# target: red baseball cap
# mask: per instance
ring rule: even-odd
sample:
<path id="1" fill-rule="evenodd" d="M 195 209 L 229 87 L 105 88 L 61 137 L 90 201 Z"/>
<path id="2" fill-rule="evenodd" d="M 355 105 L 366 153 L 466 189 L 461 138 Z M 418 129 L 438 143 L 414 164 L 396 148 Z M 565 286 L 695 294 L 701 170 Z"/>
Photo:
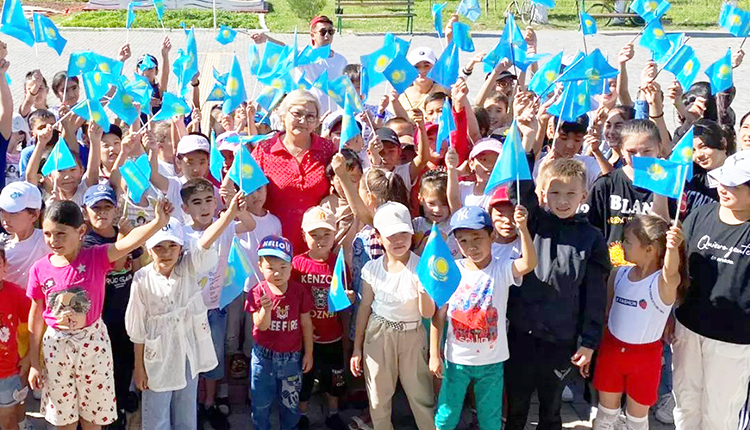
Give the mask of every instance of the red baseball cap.
<path id="1" fill-rule="evenodd" d="M 494 191 L 490 200 L 489 205 L 491 207 L 497 204 L 504 203 L 512 203 L 509 197 L 508 186 L 500 186 Z"/>

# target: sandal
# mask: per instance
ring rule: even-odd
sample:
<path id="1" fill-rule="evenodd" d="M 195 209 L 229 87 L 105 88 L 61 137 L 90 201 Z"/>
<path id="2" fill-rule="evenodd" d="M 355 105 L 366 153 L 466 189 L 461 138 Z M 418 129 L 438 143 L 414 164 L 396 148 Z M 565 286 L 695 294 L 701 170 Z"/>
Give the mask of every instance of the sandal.
<path id="1" fill-rule="evenodd" d="M 236 354 L 232 356 L 230 364 L 230 376 L 234 379 L 242 379 L 248 377 L 248 366 L 247 359 L 241 354 Z"/>

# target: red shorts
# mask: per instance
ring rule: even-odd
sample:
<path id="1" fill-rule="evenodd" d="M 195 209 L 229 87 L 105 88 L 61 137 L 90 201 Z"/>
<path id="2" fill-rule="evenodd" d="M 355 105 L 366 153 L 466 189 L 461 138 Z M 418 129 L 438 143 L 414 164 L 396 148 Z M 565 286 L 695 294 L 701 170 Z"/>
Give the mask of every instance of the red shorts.
<path id="1" fill-rule="evenodd" d="M 662 364 L 663 344 L 661 340 L 647 344 L 628 344 L 617 339 L 606 329 L 599 348 L 593 384 L 597 390 L 612 393 L 625 393 L 639 404 L 650 406 L 654 405 L 658 399 L 658 388 L 660 381 Z"/>

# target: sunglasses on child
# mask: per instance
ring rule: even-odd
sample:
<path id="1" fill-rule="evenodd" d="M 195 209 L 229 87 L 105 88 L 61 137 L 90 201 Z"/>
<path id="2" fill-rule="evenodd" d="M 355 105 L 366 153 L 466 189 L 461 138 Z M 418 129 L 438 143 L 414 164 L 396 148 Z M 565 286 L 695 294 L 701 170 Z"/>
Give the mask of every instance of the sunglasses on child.
<path id="1" fill-rule="evenodd" d="M 333 36 L 334 35 L 336 30 L 333 28 L 324 28 L 318 31 L 318 33 L 319 35 L 324 37 L 327 35 Z"/>

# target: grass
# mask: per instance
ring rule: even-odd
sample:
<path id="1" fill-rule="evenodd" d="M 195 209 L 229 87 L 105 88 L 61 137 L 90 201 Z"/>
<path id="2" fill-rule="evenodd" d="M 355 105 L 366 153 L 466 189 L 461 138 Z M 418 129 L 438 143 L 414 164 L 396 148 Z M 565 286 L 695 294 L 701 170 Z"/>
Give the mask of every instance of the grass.
<path id="1" fill-rule="evenodd" d="M 665 21 L 665 27 L 675 29 L 707 29 L 717 27 L 720 4 L 717 0 L 671 0 L 672 6 Z M 60 26 L 112 28 L 124 26 L 126 11 L 86 11 L 55 19 Z M 290 7 L 288 1 L 307 3 L 309 0 L 272 0 L 268 2 L 269 10 L 266 16 L 266 24 L 272 32 L 292 32 L 295 28 L 306 29 L 309 21 L 297 17 Z M 344 19 L 342 31 L 360 33 L 404 32 L 406 28 L 406 18 L 383 19 L 379 18 Z M 479 0 L 484 13 L 472 26 L 473 31 L 501 31 L 504 20 L 504 13 L 510 0 Z M 210 10 L 177 10 L 165 12 L 165 27 L 178 28 L 181 23 L 198 27 L 213 27 L 213 17 Z M 560 29 L 574 29 L 578 27 L 577 0 L 557 0 L 557 6 L 549 13 L 549 23 L 542 27 Z M 218 22 L 236 28 L 259 29 L 258 16 L 252 13 L 219 12 Z M 434 32 L 430 6 L 434 0 L 416 0 L 413 10 L 416 15 L 414 19 L 414 32 Z M 134 28 L 156 28 L 161 27 L 153 10 L 136 11 L 137 17 Z M 347 7 L 345 13 L 389 13 L 384 7 L 372 8 Z M 335 20 L 335 0 L 328 0 L 320 13 L 327 15 Z M 447 0 L 448 4 L 444 11 L 444 23 L 448 19 L 449 13 L 455 10 L 460 0 Z M 599 30 L 628 30 L 633 28 L 626 26 L 606 26 Z M 586 8 L 598 2 L 612 4 L 614 0 L 586 0 Z M 750 0 L 740 0 L 740 7 L 750 9 Z M 56 0 L 73 3 L 77 0 Z"/>

